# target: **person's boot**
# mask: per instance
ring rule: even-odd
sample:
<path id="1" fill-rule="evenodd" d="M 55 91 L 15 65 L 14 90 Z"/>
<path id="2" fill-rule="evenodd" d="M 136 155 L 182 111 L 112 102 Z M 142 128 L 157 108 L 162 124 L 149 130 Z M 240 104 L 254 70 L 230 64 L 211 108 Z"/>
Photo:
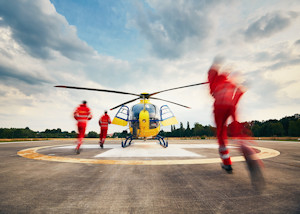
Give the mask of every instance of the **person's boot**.
<path id="1" fill-rule="evenodd" d="M 222 169 L 224 169 L 228 174 L 232 174 L 233 169 L 232 169 L 231 165 L 227 165 L 221 164 Z"/>
<path id="2" fill-rule="evenodd" d="M 75 154 L 80 154 L 80 148 L 79 150 L 76 146 L 75 150 Z"/>

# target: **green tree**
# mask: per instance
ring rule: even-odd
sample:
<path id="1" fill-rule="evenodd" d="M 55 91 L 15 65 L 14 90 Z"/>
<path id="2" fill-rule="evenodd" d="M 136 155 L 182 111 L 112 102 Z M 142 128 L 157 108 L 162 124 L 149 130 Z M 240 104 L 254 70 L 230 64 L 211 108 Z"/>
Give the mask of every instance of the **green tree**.
<path id="1" fill-rule="evenodd" d="M 193 134 L 195 136 L 199 136 L 199 137 L 204 135 L 204 127 L 200 124 L 199 123 L 195 123 L 194 125 Z"/>
<path id="2" fill-rule="evenodd" d="M 88 138 L 98 138 L 99 136 L 99 134 L 98 133 L 94 131 L 90 131 L 87 135 Z"/>
<path id="3" fill-rule="evenodd" d="M 298 137 L 300 136 L 300 120 L 296 120 L 298 121 L 290 121 L 289 123 L 289 127 L 288 132 L 289 136 Z"/>
<path id="4" fill-rule="evenodd" d="M 160 130 L 159 135 L 163 137 L 167 136 L 166 135 L 166 132 L 164 130 Z"/>
<path id="5" fill-rule="evenodd" d="M 212 137 L 210 136 L 216 136 L 216 128 L 209 125 L 210 126 L 205 126 L 204 129 L 204 135 Z"/>
<path id="6" fill-rule="evenodd" d="M 70 134 L 69 136 L 72 138 L 76 138 L 77 137 L 77 133 L 73 130 Z"/>
<path id="7" fill-rule="evenodd" d="M 183 126 L 183 124 L 184 123 L 180 122 L 179 135 L 179 137 L 184 137 L 185 135 L 185 130 Z"/>
<path id="8" fill-rule="evenodd" d="M 260 137 L 261 135 L 261 122 L 257 121 L 253 121 L 251 126 L 251 130 L 254 136 L 256 137 Z"/>
<path id="9" fill-rule="evenodd" d="M 192 135 L 192 130 L 190 129 L 190 125 L 188 121 L 187 123 L 187 127 L 185 131 L 185 136 L 187 137 L 191 137 Z"/>
<path id="10" fill-rule="evenodd" d="M 275 123 L 272 123 L 270 129 L 271 127 L 272 132 L 272 136 L 283 136 L 284 134 L 284 130 L 283 125 L 279 122 Z"/>
<path id="11" fill-rule="evenodd" d="M 28 128 L 30 127 L 26 127 L 24 131 L 24 138 L 33 138 L 37 137 L 37 136 L 36 132 L 33 131 Z"/>

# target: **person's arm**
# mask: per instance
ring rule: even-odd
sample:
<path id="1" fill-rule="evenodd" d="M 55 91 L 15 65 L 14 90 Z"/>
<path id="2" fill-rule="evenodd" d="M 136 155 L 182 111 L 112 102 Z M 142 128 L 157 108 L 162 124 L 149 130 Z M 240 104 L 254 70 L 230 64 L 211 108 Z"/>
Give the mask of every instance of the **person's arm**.
<path id="1" fill-rule="evenodd" d="M 244 93 L 243 89 L 242 91 L 240 87 L 237 87 L 235 91 L 234 97 L 233 100 L 234 105 L 238 105 L 237 104 L 239 101 L 241 97 Z"/>
<path id="2" fill-rule="evenodd" d="M 88 120 L 91 120 L 92 119 L 92 115 L 90 111 L 88 115 Z"/>
<path id="3" fill-rule="evenodd" d="M 77 120 L 78 114 L 78 109 L 76 109 L 73 114 L 75 120 Z"/>
<path id="4" fill-rule="evenodd" d="M 102 123 L 101 119 L 103 118 L 100 118 L 98 122 L 100 127 L 101 127 Z"/>

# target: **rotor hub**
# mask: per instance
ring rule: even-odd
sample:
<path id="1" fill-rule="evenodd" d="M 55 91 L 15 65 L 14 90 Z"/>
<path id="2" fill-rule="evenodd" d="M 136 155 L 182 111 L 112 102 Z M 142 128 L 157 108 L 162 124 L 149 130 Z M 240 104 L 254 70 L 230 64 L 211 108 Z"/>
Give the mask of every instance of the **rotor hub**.
<path id="1" fill-rule="evenodd" d="M 150 95 L 149 93 L 141 93 L 140 96 L 141 99 L 149 99 Z"/>

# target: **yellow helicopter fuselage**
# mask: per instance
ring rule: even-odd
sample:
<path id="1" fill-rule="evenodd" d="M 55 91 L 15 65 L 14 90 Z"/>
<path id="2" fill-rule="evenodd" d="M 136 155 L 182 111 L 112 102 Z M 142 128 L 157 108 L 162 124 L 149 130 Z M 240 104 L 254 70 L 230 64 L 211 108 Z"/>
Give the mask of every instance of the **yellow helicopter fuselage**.
<path id="1" fill-rule="evenodd" d="M 151 118 L 149 112 L 147 108 L 147 104 L 150 105 L 154 106 L 154 105 L 150 103 L 148 99 L 141 99 L 139 104 L 136 105 L 143 105 L 144 107 L 139 113 L 139 114 L 138 118 L 134 118 L 139 120 L 137 121 L 131 122 L 130 127 L 131 128 L 129 128 L 132 135 L 138 138 L 146 138 L 155 136 L 159 133 L 160 129 L 160 122 L 154 118 Z M 139 122 L 136 124 L 140 124 L 136 127 L 135 126 L 135 122 Z"/>
<path id="2" fill-rule="evenodd" d="M 166 126 L 178 124 L 178 122 L 174 115 L 171 111 L 167 105 L 161 106 L 159 110 L 154 104 L 150 103 L 149 99 L 146 97 L 147 93 L 141 95 L 140 103 L 134 105 L 130 108 L 126 106 L 122 106 L 117 113 L 113 119 L 112 124 L 123 126 L 129 125 L 130 134 L 131 134 L 130 138 L 142 138 L 159 137 L 159 134 L 161 126 Z"/>

